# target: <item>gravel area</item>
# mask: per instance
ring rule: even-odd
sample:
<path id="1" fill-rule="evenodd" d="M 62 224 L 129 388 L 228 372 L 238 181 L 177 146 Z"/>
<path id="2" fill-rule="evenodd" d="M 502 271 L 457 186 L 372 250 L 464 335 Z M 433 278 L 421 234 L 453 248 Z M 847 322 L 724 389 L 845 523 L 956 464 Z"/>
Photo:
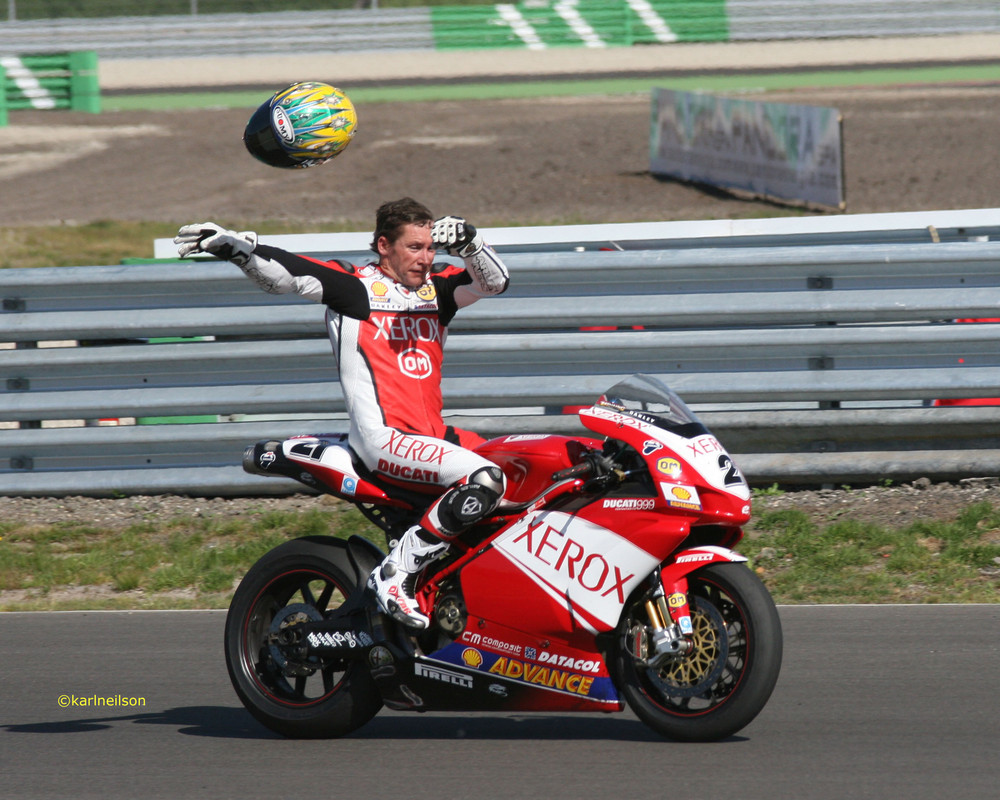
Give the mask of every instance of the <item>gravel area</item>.
<path id="1" fill-rule="evenodd" d="M 757 498 L 754 503 L 755 515 L 766 511 L 794 508 L 806 513 L 818 524 L 826 524 L 838 520 L 854 519 L 892 528 L 903 528 L 917 522 L 931 520 L 952 521 L 971 504 L 986 502 L 995 507 L 1000 506 L 1000 478 L 995 477 L 968 478 L 957 483 L 932 483 L 929 479 L 923 478 L 910 483 L 886 487 L 843 488 L 791 491 L 771 496 L 766 495 Z"/>
<path id="2" fill-rule="evenodd" d="M 764 494 L 754 500 L 754 511 L 758 515 L 765 511 L 795 508 L 805 512 L 820 525 L 842 519 L 859 519 L 891 527 L 903 527 L 921 520 L 953 520 L 971 504 L 985 501 L 996 507 L 1000 506 L 1000 477 L 970 478 L 956 483 L 931 483 L 927 478 L 896 486 L 789 491 L 774 495 Z M 175 518 L 232 518 L 278 511 L 296 512 L 340 505 L 335 498 L 297 494 L 285 497 L 216 498 L 173 496 L 139 496 L 109 499 L 82 497 L 43 498 L 3 498 L 4 523 L 29 527 L 79 521 L 111 530 L 117 530 L 152 520 L 165 521 Z"/>
<path id="3" fill-rule="evenodd" d="M 29 498 L 25 497 L 2 498 L 3 523 L 32 527 L 71 522 L 83 522 L 111 530 L 118 530 L 153 520 L 164 522 L 177 518 L 234 518 L 276 511 L 296 512 L 340 504 L 336 498 L 298 494 L 284 497 L 220 498 L 189 497 L 173 495 L 133 496 L 122 498 L 98 498 L 78 496 Z"/>

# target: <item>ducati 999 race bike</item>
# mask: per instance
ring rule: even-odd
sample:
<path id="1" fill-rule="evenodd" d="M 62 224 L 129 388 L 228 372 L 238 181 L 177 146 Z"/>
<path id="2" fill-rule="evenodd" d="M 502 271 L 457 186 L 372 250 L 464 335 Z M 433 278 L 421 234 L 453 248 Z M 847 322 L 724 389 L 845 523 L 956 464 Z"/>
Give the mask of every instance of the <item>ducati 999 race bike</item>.
<path id="1" fill-rule="evenodd" d="M 622 711 L 626 705 L 649 727 L 674 740 L 711 741 L 733 735 L 756 717 L 772 694 L 782 661 L 782 632 L 775 606 L 765 587 L 733 549 L 750 517 L 750 492 L 746 481 L 721 444 L 670 389 L 655 379 L 637 374 L 608 390 L 593 406 L 578 412 L 583 425 L 597 436 L 508 435 L 485 442 L 477 451 L 504 469 L 509 489 L 492 516 L 465 532 L 446 557 L 428 566 L 417 586 L 416 600 L 433 622 L 418 632 L 382 614 L 365 580 L 385 554 L 364 538 L 304 537 L 277 546 L 252 566 L 235 593 L 226 621 L 225 648 L 229 674 L 242 703 L 264 726 L 290 737 L 334 737 L 350 733 L 374 717 L 382 707 L 418 711 Z M 354 504 L 393 541 L 418 520 L 434 498 L 384 483 L 360 463 L 342 434 L 261 442 L 247 449 L 243 467 L 250 473 L 287 476 Z"/>

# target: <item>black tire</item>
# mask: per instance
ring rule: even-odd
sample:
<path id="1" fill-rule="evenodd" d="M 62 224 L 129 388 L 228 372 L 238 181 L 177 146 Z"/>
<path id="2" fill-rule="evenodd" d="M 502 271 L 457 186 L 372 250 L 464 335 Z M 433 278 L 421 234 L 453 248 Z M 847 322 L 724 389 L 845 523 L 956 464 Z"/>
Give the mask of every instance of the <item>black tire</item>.
<path id="1" fill-rule="evenodd" d="M 782 660 L 782 632 L 775 604 L 761 581 L 742 562 L 706 566 L 688 577 L 695 649 L 655 671 L 633 658 L 637 633 L 649 624 L 642 597 L 636 597 L 626 606 L 617 632 L 614 662 L 621 690 L 630 708 L 645 724 L 665 737 L 679 741 L 714 741 L 731 736 L 751 722 L 764 707 L 776 683 Z"/>
<path id="2" fill-rule="evenodd" d="M 251 568 L 236 591 L 228 613 L 225 630 L 225 649 L 228 672 L 234 687 L 243 704 L 255 718 L 271 730 L 292 738 L 330 738 L 344 735 L 367 723 L 382 707 L 379 692 L 365 664 L 346 661 L 318 662 L 308 674 L 288 675 L 266 639 L 271 626 L 281 610 L 295 604 L 302 616 L 314 618 L 342 604 L 351 593 L 361 590 L 342 541 L 325 537 L 310 537 L 289 541 L 266 554 Z"/>

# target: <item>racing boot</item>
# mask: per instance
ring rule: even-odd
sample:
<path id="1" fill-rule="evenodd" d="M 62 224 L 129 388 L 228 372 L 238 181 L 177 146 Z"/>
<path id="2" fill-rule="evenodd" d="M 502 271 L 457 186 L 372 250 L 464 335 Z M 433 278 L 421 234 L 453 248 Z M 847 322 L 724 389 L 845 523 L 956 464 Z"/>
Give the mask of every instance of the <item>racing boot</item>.
<path id="1" fill-rule="evenodd" d="M 449 548 L 449 544 L 435 537 L 417 525 L 406 531 L 385 559 L 369 576 L 368 586 L 374 590 L 379 604 L 384 612 L 403 624 L 418 629 L 424 629 L 429 626 L 430 619 L 421 612 L 414 595 L 417 580 L 426 565 L 443 555 Z"/>

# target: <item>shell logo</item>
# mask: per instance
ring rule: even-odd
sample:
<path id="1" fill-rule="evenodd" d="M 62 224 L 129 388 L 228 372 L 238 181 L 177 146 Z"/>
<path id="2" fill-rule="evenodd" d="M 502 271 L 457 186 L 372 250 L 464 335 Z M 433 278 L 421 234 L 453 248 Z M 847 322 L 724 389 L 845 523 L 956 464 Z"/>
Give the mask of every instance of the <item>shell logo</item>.
<path id="1" fill-rule="evenodd" d="M 469 667 L 478 669 L 483 664 L 483 656 L 477 649 L 469 647 L 462 652 L 462 660 Z"/>
<path id="2" fill-rule="evenodd" d="M 676 486 L 671 489 L 672 495 L 678 499 L 684 501 L 690 500 L 692 496 L 691 492 L 683 487 Z"/>
<path id="3" fill-rule="evenodd" d="M 372 284 L 371 290 L 373 294 L 379 297 L 385 296 L 388 292 L 388 288 L 385 284 L 380 281 L 376 281 L 376 282 Z"/>

